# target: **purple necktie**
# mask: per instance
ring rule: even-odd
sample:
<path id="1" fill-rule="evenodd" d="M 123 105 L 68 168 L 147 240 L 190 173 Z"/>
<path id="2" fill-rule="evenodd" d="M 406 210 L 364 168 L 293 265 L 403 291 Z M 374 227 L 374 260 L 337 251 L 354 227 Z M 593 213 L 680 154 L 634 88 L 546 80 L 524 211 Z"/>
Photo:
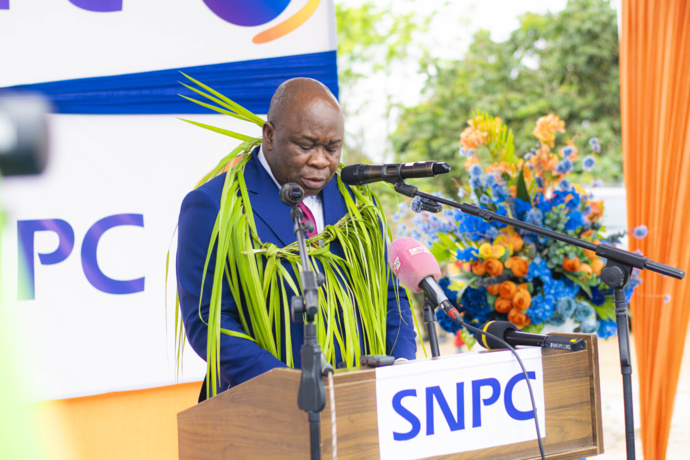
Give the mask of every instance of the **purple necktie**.
<path id="1" fill-rule="evenodd" d="M 313 230 L 307 233 L 307 238 L 310 238 L 318 234 L 317 233 L 316 221 L 311 211 L 304 203 L 300 202 L 297 206 L 303 211 L 303 216 L 302 223 L 313 222 Z"/>

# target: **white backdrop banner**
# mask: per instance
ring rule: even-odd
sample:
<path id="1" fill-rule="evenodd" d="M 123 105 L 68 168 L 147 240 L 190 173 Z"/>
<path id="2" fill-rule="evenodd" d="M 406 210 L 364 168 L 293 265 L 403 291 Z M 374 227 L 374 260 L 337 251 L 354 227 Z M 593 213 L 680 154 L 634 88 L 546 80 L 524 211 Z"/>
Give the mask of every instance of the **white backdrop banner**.
<path id="1" fill-rule="evenodd" d="M 0 184 L 0 204 L 7 214 L 1 243 L 2 306 L 11 309 L 15 324 L 5 326 L 19 329 L 24 340 L 11 350 L 21 356 L 33 399 L 55 399 L 158 386 L 204 378 L 205 365 L 188 347 L 181 380 L 176 379 L 173 350 L 175 228 L 182 199 L 205 173 L 238 144 L 233 139 L 184 123 L 169 113 L 199 113 L 197 106 L 180 98 L 179 67 L 200 69 L 193 75 L 258 113 L 265 113 L 271 94 L 279 83 L 294 76 L 307 76 L 312 57 L 333 62 L 319 68 L 337 94 L 334 8 L 331 0 L 266 0 L 253 2 L 222 0 L 192 0 L 131 2 L 119 0 L 37 0 L 30 2 L 0 1 L 0 39 L 7 45 L 0 48 L 0 85 L 44 91 L 61 112 L 50 116 L 51 145 L 47 169 L 41 176 L 5 178 Z M 184 117 L 258 137 L 261 128 L 220 115 L 195 115 Z M 167 291 L 164 283 L 167 252 L 172 240 L 171 279 Z M 18 271 L 25 272 L 27 283 L 19 283 Z"/>

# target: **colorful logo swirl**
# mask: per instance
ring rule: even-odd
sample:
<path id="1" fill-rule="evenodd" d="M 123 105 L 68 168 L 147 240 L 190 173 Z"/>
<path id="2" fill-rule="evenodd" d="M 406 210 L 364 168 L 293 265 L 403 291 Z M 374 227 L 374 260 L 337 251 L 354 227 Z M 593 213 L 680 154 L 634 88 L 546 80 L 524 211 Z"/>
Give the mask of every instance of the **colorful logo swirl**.
<path id="1" fill-rule="evenodd" d="M 203 0 L 206 5 L 220 18 L 235 25 L 247 27 L 253 27 L 265 24 L 277 18 L 287 7 L 291 0 Z M 320 3 L 320 0 L 309 0 L 297 13 L 271 28 L 261 32 L 254 37 L 252 41 L 257 44 L 266 43 L 281 37 L 296 29 L 310 18 Z"/>

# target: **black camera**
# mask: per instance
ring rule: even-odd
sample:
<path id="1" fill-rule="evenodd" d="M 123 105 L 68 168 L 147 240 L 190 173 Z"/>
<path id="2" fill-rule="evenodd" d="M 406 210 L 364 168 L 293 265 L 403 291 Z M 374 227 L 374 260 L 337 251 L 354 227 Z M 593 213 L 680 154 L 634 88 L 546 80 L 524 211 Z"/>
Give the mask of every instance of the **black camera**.
<path id="1" fill-rule="evenodd" d="M 3 176 L 26 175 L 40 174 L 45 167 L 48 155 L 48 133 L 46 116 L 51 110 L 51 104 L 43 97 L 36 94 L 0 93 L 0 172 Z"/>

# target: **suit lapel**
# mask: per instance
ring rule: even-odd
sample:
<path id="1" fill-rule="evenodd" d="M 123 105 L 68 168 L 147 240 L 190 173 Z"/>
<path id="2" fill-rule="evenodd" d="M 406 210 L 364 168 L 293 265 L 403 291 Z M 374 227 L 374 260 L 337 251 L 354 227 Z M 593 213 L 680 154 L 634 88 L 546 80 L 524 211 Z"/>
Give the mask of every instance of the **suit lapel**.
<path id="1" fill-rule="evenodd" d="M 322 200 L 324 215 L 324 225 L 333 225 L 339 221 L 347 212 L 346 204 L 338 187 L 337 182 L 337 178 L 335 175 L 322 191 Z"/>
<path id="2" fill-rule="evenodd" d="M 279 195 L 279 190 L 268 173 L 258 160 L 258 146 L 252 153 L 252 157 L 245 166 L 244 175 L 245 181 L 250 197 L 252 207 L 255 217 L 260 218 L 273 233 L 282 246 L 286 246 L 296 241 L 292 222 L 290 218 L 290 208 L 281 202 Z M 324 217 L 324 225 L 332 225 L 338 222 L 347 212 L 346 205 L 338 187 L 335 175 L 321 192 Z M 271 237 L 260 232 L 259 236 L 263 242 L 272 242 L 278 244 Z"/>
<path id="3" fill-rule="evenodd" d="M 287 246 L 296 240 L 290 215 L 290 207 L 280 201 L 279 190 L 267 172 L 257 159 L 258 147 L 252 153 L 252 157 L 245 166 L 244 175 L 246 185 L 250 196 L 251 204 L 255 217 L 261 219 L 274 234 L 276 239 L 259 231 L 259 236 L 264 243 L 269 242 L 276 244 L 280 242 L 281 247 Z"/>

